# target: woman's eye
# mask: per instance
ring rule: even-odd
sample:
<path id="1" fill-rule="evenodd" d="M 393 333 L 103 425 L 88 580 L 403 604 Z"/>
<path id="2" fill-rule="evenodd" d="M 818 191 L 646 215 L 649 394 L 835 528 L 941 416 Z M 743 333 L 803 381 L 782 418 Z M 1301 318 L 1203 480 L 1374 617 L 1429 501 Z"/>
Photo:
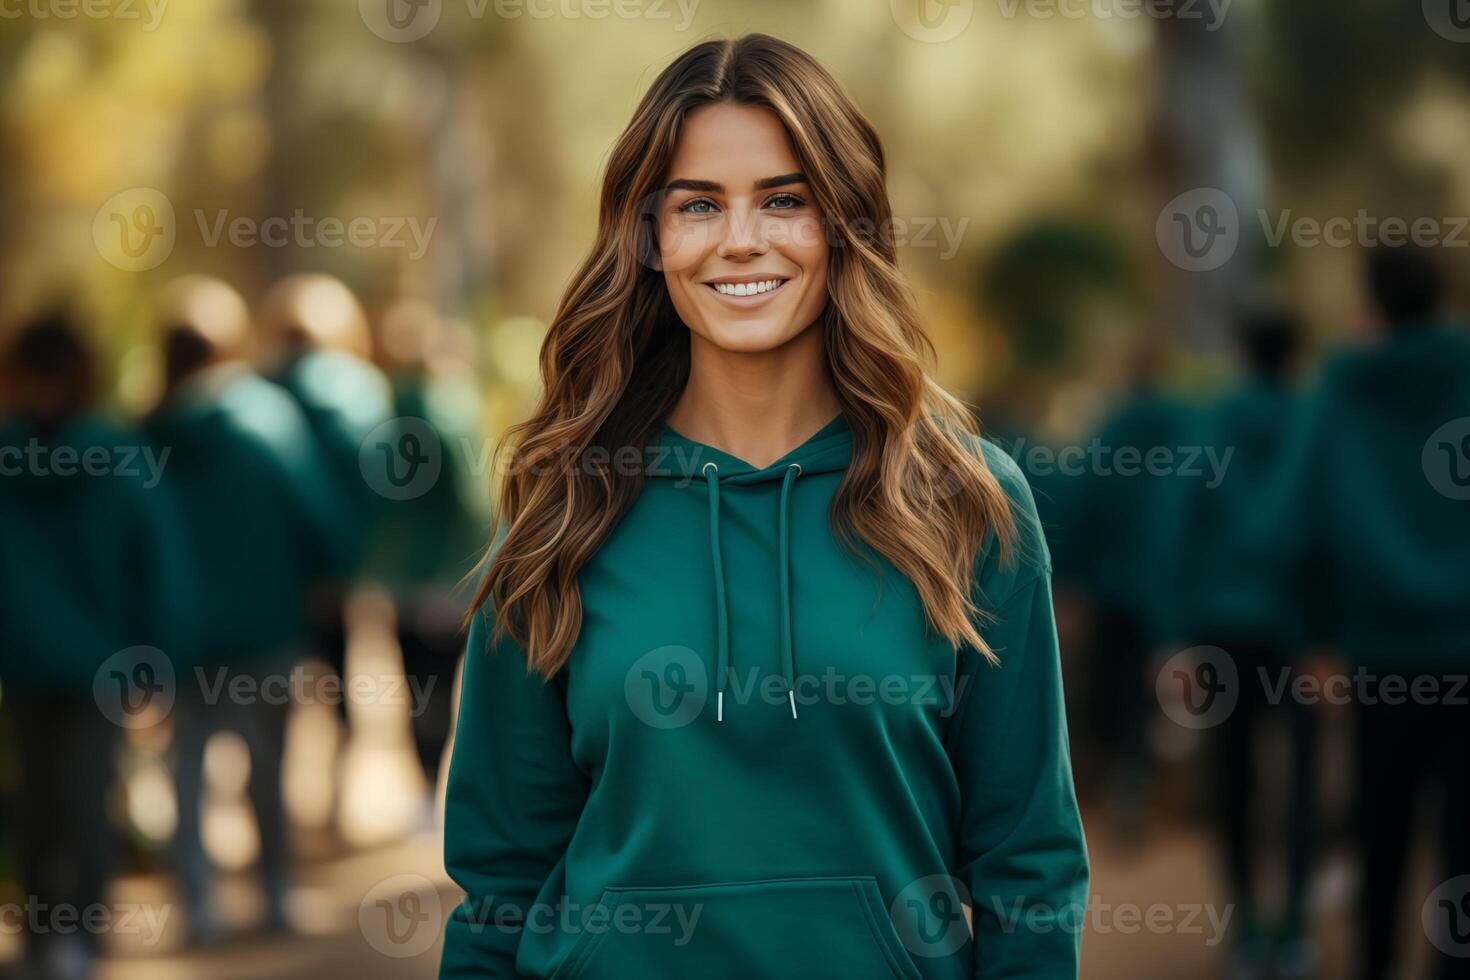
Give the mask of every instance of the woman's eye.
<path id="1" fill-rule="evenodd" d="M 800 198 L 792 194 L 786 193 L 773 196 L 767 203 L 767 206 L 779 210 L 786 210 L 800 208 L 806 203 Z"/>
<path id="2" fill-rule="evenodd" d="M 713 213 L 716 209 L 714 203 L 708 199 L 704 198 L 698 198 L 685 202 L 678 206 L 677 210 L 682 213 L 699 214 L 706 214 Z"/>

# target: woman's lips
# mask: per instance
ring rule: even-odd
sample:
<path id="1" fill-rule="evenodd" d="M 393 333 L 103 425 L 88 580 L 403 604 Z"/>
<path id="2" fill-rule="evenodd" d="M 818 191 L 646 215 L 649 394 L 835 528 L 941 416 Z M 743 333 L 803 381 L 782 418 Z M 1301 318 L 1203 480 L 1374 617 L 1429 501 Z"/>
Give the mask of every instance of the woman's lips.
<path id="1" fill-rule="evenodd" d="M 762 292 L 743 295 L 735 295 L 720 292 L 716 283 L 708 282 L 704 284 L 718 299 L 731 305 L 745 308 L 762 305 L 783 291 L 786 286 L 791 280 L 783 280 L 775 287 Z"/>

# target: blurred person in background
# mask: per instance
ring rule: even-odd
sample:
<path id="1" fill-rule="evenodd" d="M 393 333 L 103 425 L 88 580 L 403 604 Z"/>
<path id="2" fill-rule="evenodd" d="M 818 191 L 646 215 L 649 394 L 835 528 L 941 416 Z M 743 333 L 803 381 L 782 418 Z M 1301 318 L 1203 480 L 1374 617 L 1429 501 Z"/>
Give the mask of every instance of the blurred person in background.
<path id="1" fill-rule="evenodd" d="M 1153 448 L 1177 448 L 1187 413 L 1182 402 L 1162 387 L 1164 348 L 1151 337 L 1142 341 L 1129 358 L 1127 389 L 1088 444 L 1084 473 L 1068 478 L 1073 485 L 1060 492 L 1076 527 L 1070 552 L 1091 603 L 1093 641 L 1086 657 L 1088 731 L 1098 743 L 1106 770 L 1105 788 L 1124 839 L 1136 839 L 1152 782 L 1153 767 L 1148 728 L 1153 694 L 1148 669 L 1151 653 L 1165 638 L 1167 613 L 1162 597 L 1167 580 L 1163 568 L 1171 546 L 1166 516 L 1177 475 L 1152 473 L 1144 464 Z"/>
<path id="2" fill-rule="evenodd" d="M 179 689 L 175 741 L 178 804 L 177 861 L 185 897 L 190 941 L 205 943 L 222 932 L 213 897 L 215 869 L 205 850 L 203 832 L 205 746 L 221 731 L 237 732 L 250 752 L 249 794 L 259 830 L 261 872 L 268 929 L 287 930 L 291 858 L 281 776 L 286 727 L 292 701 L 288 681 L 308 639 L 307 600 L 312 583 L 343 572 L 344 518 L 302 412 L 287 392 L 257 375 L 244 360 L 249 338 L 249 314 L 242 297 L 220 280 L 192 275 L 169 285 L 161 299 L 166 389 L 147 426 L 154 444 L 172 450 L 166 479 L 185 523 L 200 594 L 199 621 L 190 670 Z M 233 685 L 242 677 L 254 681 L 236 698 Z"/>
<path id="3" fill-rule="evenodd" d="M 98 414 L 99 381 L 94 356 L 75 321 L 58 311 L 32 319 L 0 358 L 0 614 L 5 634 L 0 650 L 3 704 L 15 737 L 20 773 L 18 859 L 31 930 L 19 976 L 48 980 L 92 977 L 101 942 L 100 932 L 76 924 L 91 920 L 117 863 L 119 843 L 107 811 L 116 772 L 120 719 L 101 710 L 108 678 L 97 675 L 111 657 L 137 647 L 152 647 L 133 664 L 147 667 L 148 690 L 122 693 L 123 705 L 149 711 L 167 665 L 189 642 L 192 585 L 183 541 L 158 475 L 172 461 L 148 454 L 141 435 Z"/>
<path id="4" fill-rule="evenodd" d="M 413 702 L 411 712 L 415 746 L 429 784 L 436 784 L 451 725 L 453 680 L 464 638 L 462 625 L 470 596 L 460 585 L 480 557 L 476 544 L 488 535 L 488 479 L 481 468 L 488 450 L 481 428 L 481 400 L 475 376 L 475 336 L 466 326 L 445 321 L 431 305 L 407 299 L 389 308 L 381 321 L 380 344 L 393 393 L 392 415 L 396 423 L 369 452 L 383 468 L 381 489 L 387 496 L 369 535 L 367 575 L 388 587 L 394 598 L 397 636 Z"/>
<path id="5" fill-rule="evenodd" d="M 286 389 L 303 411 L 326 476 L 323 489 L 335 496 L 333 507 L 342 536 L 333 550 L 342 558 L 340 575 L 315 583 L 312 595 L 314 652 L 345 681 L 348 636 L 345 604 L 351 589 L 362 577 L 366 545 L 372 522 L 379 517 L 383 498 L 366 480 L 359 458 L 368 435 L 390 418 L 391 394 L 384 375 L 370 362 L 371 340 L 366 317 L 354 292 L 334 276 L 303 273 L 280 280 L 264 296 L 257 319 L 258 361 L 263 375 Z M 349 720 L 345 698 L 338 703 L 344 724 Z"/>
<path id="6" fill-rule="evenodd" d="M 1302 647 L 1290 597 L 1277 587 L 1259 556 L 1270 542 L 1251 541 L 1263 491 L 1283 465 L 1283 433 L 1297 406 L 1291 371 L 1299 343 L 1298 325 L 1285 309 L 1261 305 L 1241 317 L 1237 338 L 1246 374 L 1232 390 L 1196 413 L 1187 443 L 1230 453 L 1228 467 L 1216 487 L 1199 480 L 1174 480 L 1180 500 L 1169 534 L 1179 549 L 1171 577 L 1178 638 L 1185 645 L 1207 644 L 1224 650 L 1236 667 L 1241 692 L 1234 708 L 1224 720 L 1209 730 L 1209 809 L 1217 819 L 1231 899 L 1239 906 L 1234 974 L 1240 978 L 1274 975 L 1283 978 L 1311 976 L 1317 967 L 1317 950 L 1309 935 L 1306 902 L 1316 832 L 1316 711 L 1291 696 L 1273 705 L 1265 681 L 1293 664 Z M 1269 720 L 1285 723 L 1291 754 L 1288 782 L 1266 798 L 1287 800 L 1286 819 L 1266 825 L 1280 832 L 1286 861 L 1286 896 L 1282 920 L 1273 928 L 1262 921 L 1263 900 L 1256 879 L 1263 853 L 1276 853 L 1256 835 L 1257 774 L 1262 771 L 1259 738 Z"/>
<path id="7" fill-rule="evenodd" d="M 1438 799 L 1429 843 L 1435 857 L 1432 887 L 1470 873 L 1470 779 L 1464 755 L 1470 717 L 1462 680 L 1470 664 L 1470 513 L 1464 488 L 1470 485 L 1470 334 L 1442 314 L 1442 281 L 1429 255 L 1417 248 L 1380 246 L 1367 252 L 1364 278 L 1373 329 L 1364 345 L 1329 356 L 1293 431 L 1263 539 L 1279 563 L 1276 582 L 1296 595 L 1309 615 L 1310 639 L 1336 648 L 1348 664 L 1356 723 L 1355 769 L 1361 881 L 1356 965 L 1363 980 L 1395 976 L 1410 851 L 1419 803 Z M 1436 947 L 1429 952 L 1438 979 L 1470 977 L 1470 960 Z M 1468 929 L 1460 893 L 1430 911 L 1449 920 L 1438 924 L 1460 941 Z M 1406 904 L 1418 911 L 1431 896 L 1415 894 Z"/>

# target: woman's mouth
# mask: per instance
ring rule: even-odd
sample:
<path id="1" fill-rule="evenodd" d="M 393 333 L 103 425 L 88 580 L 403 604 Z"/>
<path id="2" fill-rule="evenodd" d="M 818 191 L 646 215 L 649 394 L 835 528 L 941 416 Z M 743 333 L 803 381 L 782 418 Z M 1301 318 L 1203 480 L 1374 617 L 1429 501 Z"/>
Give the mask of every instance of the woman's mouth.
<path id="1" fill-rule="evenodd" d="M 734 305 L 746 307 L 762 304 L 781 291 L 789 280 L 784 278 L 774 277 L 767 279 L 737 282 L 712 281 L 704 284 L 724 301 Z"/>

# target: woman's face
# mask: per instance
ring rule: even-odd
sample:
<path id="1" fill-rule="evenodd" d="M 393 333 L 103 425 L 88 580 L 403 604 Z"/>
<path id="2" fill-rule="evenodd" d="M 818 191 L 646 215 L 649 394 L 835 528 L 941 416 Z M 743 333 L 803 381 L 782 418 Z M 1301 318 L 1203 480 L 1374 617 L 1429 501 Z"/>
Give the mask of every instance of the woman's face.
<path id="1" fill-rule="evenodd" d="M 695 334 L 725 351 L 748 353 L 770 351 L 790 341 L 818 319 L 827 301 L 828 246 L 820 217 L 785 130 L 775 113 L 759 107 L 717 103 L 700 107 L 687 117 L 664 186 L 665 195 L 658 213 L 658 249 L 667 287 L 678 315 Z"/>

